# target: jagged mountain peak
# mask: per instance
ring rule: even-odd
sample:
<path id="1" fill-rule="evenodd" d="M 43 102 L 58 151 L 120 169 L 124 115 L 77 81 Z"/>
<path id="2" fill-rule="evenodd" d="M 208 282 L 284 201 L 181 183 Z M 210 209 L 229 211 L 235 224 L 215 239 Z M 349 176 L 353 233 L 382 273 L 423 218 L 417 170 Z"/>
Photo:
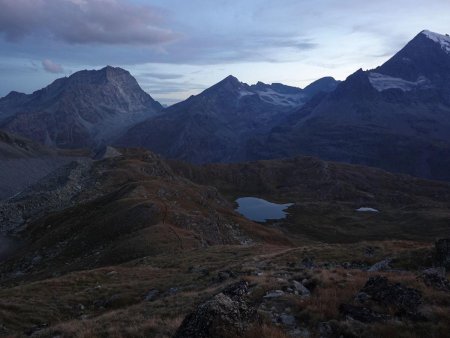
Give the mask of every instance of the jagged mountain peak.
<path id="1" fill-rule="evenodd" d="M 230 86 L 237 87 L 241 87 L 243 84 L 239 79 L 232 75 L 230 75 L 225 78 L 217 83 L 217 85 L 224 86 Z"/>
<path id="2" fill-rule="evenodd" d="M 450 36 L 447 34 L 444 35 L 427 30 L 423 30 L 420 34 L 424 35 L 428 38 L 439 44 L 443 50 L 450 54 Z"/>
<path id="3" fill-rule="evenodd" d="M 228 76 L 211 87 L 207 89 L 201 94 L 199 95 L 208 95 L 212 93 L 233 93 L 238 95 L 241 92 L 249 87 L 247 84 L 240 82 L 237 78 L 232 75 Z"/>
<path id="4" fill-rule="evenodd" d="M 321 92 L 332 92 L 338 85 L 340 81 L 338 81 L 329 75 L 328 77 L 324 77 L 317 80 L 313 82 L 304 88 L 303 91 L 306 94 L 311 97 Z"/>
<path id="5" fill-rule="evenodd" d="M 127 71 L 118 67 L 107 66 L 98 70 L 81 70 L 68 77 L 59 78 L 48 86 L 29 95 L 21 94 L 12 94 L 0 101 L 0 125 L 7 130 L 45 144 L 65 148 L 88 147 L 97 147 L 110 142 L 132 125 L 157 114 L 162 110 L 162 106 L 140 87 L 135 78 Z M 26 121 L 32 120 L 37 122 L 31 124 Z"/>
<path id="6" fill-rule="evenodd" d="M 25 95 L 27 95 L 21 92 L 16 91 L 12 91 L 8 93 L 5 97 L 6 98 L 13 98 L 20 97 Z"/>
<path id="7" fill-rule="evenodd" d="M 126 70 L 119 67 L 107 66 L 103 68 L 98 70 L 85 70 L 79 71 L 73 74 L 67 78 L 67 83 L 78 83 L 83 85 L 88 84 L 102 84 L 114 82 L 115 83 L 128 83 L 137 84 L 136 79 Z"/>
<path id="8" fill-rule="evenodd" d="M 426 79 L 432 82 L 437 82 L 441 83 L 450 72 L 450 37 L 426 30 L 418 34 L 410 41 L 397 53 L 383 65 L 372 71 L 379 74 L 387 75 L 391 77 L 398 78 L 411 82 L 416 82 L 422 79 Z"/>

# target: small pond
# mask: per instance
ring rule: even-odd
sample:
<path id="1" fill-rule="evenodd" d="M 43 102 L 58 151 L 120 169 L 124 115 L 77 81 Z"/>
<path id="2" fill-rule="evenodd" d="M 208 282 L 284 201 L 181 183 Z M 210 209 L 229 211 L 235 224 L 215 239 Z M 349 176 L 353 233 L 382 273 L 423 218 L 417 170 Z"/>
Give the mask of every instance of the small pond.
<path id="1" fill-rule="evenodd" d="M 286 218 L 287 214 L 284 210 L 293 205 L 293 203 L 284 204 L 280 204 L 272 203 L 263 199 L 259 198 L 251 197 L 240 197 L 236 201 L 239 207 L 235 210 L 247 218 L 254 221 L 261 222 L 265 222 L 268 220 L 277 220 Z"/>

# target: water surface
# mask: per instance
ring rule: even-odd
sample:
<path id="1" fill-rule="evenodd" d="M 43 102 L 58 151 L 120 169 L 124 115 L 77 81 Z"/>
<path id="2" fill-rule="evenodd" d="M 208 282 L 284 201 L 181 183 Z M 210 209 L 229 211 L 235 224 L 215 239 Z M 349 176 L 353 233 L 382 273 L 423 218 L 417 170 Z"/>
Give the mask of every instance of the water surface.
<path id="1" fill-rule="evenodd" d="M 293 205 L 293 203 L 283 204 L 278 204 L 270 202 L 260 198 L 250 197 L 237 198 L 238 208 L 235 210 L 247 218 L 254 221 L 261 222 L 265 222 L 268 220 L 277 220 L 286 218 L 287 214 L 284 210 Z"/>

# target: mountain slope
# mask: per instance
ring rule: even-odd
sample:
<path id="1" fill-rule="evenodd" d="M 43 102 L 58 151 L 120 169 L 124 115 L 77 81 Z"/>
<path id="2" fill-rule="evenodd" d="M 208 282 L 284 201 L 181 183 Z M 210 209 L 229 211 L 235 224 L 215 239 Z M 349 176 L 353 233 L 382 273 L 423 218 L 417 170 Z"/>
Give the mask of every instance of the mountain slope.
<path id="1" fill-rule="evenodd" d="M 273 128 L 269 134 L 251 141 L 247 152 L 251 158 L 270 158 L 305 154 L 318 156 L 324 159 L 363 164 L 383 168 L 390 171 L 407 173 L 427 178 L 450 180 L 450 55 L 444 45 L 432 37 L 437 36 L 443 39 L 447 37 L 424 31 L 419 34 L 398 53 L 383 65 L 371 71 L 358 71 L 339 84 L 335 91 L 299 109 Z"/>
<path id="2" fill-rule="evenodd" d="M 21 271 L 30 276 L 41 274 L 50 275 L 56 271 L 71 271 L 122 263 L 133 259 L 160 254 L 164 252 L 183 251 L 215 245 L 232 244 L 247 245 L 255 241 L 289 244 L 288 240 L 278 231 L 253 223 L 234 212 L 232 204 L 225 200 L 215 188 L 195 184 L 175 174 L 162 158 L 146 151 L 121 149 L 121 154 L 98 161 L 86 160 L 77 161 L 59 169 L 16 196 L 0 204 L 0 234 L 7 233 L 21 239 L 23 245 L 9 264 L 0 265 L 1 272 L 10 271 L 8 278 L 15 278 L 13 271 Z M 32 260 L 37 254 L 42 258 L 38 261 Z"/>
<path id="3" fill-rule="evenodd" d="M 64 153 L 56 151 L 21 137 L 15 136 L 0 130 L 0 200 L 4 198 L 10 197 L 18 193 L 31 184 L 36 182 L 57 168 L 73 160 L 77 156 L 76 152 L 72 154 L 68 152 Z"/>
<path id="4" fill-rule="evenodd" d="M 48 86 L 29 95 L 13 92 L 0 100 L 0 127 L 9 131 L 49 145 L 65 148 L 91 147 L 109 143 L 132 125 L 158 113 L 162 110 L 162 106 L 141 89 L 135 79 L 125 70 L 108 66 L 98 71 L 79 71 L 68 77 L 58 79 Z"/>
<path id="5" fill-rule="evenodd" d="M 0 308 L 2 315 L 0 335 L 75 336 L 81 333 L 86 336 L 151 336 L 172 337 L 182 318 L 199 304 L 216 295 L 233 283 L 247 281 L 251 286 L 251 305 L 277 316 L 290 307 L 295 315 L 309 316 L 308 331 L 320 335 L 319 324 L 328 319 L 347 327 L 350 323 L 339 311 L 340 305 L 353 298 L 373 273 L 369 268 L 378 262 L 388 260 L 393 270 L 381 272 L 393 280 L 421 290 L 428 319 L 427 332 L 448 332 L 447 327 L 442 327 L 449 306 L 435 307 L 440 302 L 447 304 L 448 293 L 432 289 L 417 278 L 417 272 L 433 264 L 432 242 L 436 236 L 449 236 L 448 220 L 450 216 L 450 184 L 388 173 L 378 169 L 328 162 L 309 157 L 238 164 L 216 164 L 200 166 L 174 161 L 166 161 L 148 151 L 128 149 L 109 149 L 104 152 L 106 159 L 77 161 L 58 170 L 17 196 L 0 204 L 0 227 L 10 223 L 10 233 L 15 233 L 22 244 L 12 247 L 5 260 L 0 261 Z M 287 219 L 265 224 L 258 224 L 245 219 L 233 210 L 235 196 L 259 196 L 274 201 L 294 203 Z M 299 280 L 310 290 L 308 299 L 293 292 Z M 358 332 L 372 337 L 372 326 L 362 326 L 358 321 Z M 358 212 L 361 207 L 378 208 L 378 213 Z M 319 317 L 324 302 L 330 310 L 330 315 Z M 412 333 L 418 330 L 414 322 L 404 320 Z M 283 323 L 279 328 L 289 332 L 293 325 Z M 266 295 L 282 293 L 281 297 L 271 298 Z"/>
<path id="6" fill-rule="evenodd" d="M 304 104 L 318 89 L 330 90 L 336 82 L 334 79 L 328 79 L 325 86 L 319 84 L 316 89 L 305 91 L 301 89 L 277 84 L 268 85 L 260 82 L 255 85 L 250 86 L 230 76 L 200 94 L 168 108 L 163 115 L 148 119 L 132 128 L 117 144 L 124 146 L 136 146 L 145 147 L 170 158 L 176 158 L 197 163 L 208 162 L 224 162 L 237 161 L 247 158 L 244 145 L 251 136 L 267 133 L 272 126 L 288 114 L 291 110 Z"/>
<path id="7" fill-rule="evenodd" d="M 197 183 L 215 186 L 226 196 L 233 198 L 248 196 L 256 196 L 281 203 L 295 203 L 288 210 L 289 216 L 284 220 L 275 223 L 274 227 L 282 230 L 291 241 L 300 245 L 306 240 L 336 243 L 354 242 L 363 240 L 404 239 L 422 241 L 432 241 L 436 238 L 450 236 L 448 221 L 450 217 L 450 183 L 429 181 L 405 175 L 390 173 L 376 168 L 326 161 L 311 157 L 295 157 L 295 158 L 227 164 L 212 164 L 197 166 L 175 161 L 170 162 L 174 171 Z M 364 207 L 379 210 L 375 213 L 360 212 L 356 210 Z"/>

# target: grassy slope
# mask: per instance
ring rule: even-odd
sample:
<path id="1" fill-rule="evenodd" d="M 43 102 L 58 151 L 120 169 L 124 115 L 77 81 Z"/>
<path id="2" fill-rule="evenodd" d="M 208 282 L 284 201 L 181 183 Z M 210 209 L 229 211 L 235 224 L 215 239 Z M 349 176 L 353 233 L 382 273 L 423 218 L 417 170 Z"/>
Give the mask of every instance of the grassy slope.
<path id="1" fill-rule="evenodd" d="M 178 162 L 170 162 L 175 171 L 198 183 L 214 185 L 231 200 L 239 196 L 256 196 L 285 203 L 292 202 L 296 204 L 288 210 L 290 215 L 284 223 L 278 225 L 292 238 L 297 238 L 298 244 L 308 240 L 331 242 L 353 242 L 362 240 L 401 239 L 431 241 L 437 238 L 450 236 L 449 220 L 450 216 L 450 183 L 424 180 L 405 175 L 396 175 L 374 168 L 322 161 L 311 157 L 300 157 L 292 159 L 252 162 L 241 164 L 219 164 L 197 167 Z M 359 213 L 354 210 L 361 207 L 371 207 L 380 210 L 378 214 Z"/>
<path id="2" fill-rule="evenodd" d="M 286 287 L 287 279 L 312 278 L 319 285 L 307 302 L 287 295 L 276 305 L 291 309 L 303 326 L 315 333 L 320 322 L 332 320 L 345 332 L 359 329 L 367 337 L 395 336 L 414 337 L 440 337 L 448 331 L 450 298 L 448 294 L 428 288 L 416 279 L 418 271 L 431 265 L 432 249 L 430 242 L 434 233 L 445 234 L 445 221 L 448 217 L 449 185 L 390 174 L 379 170 L 328 163 L 309 158 L 230 165 L 211 165 L 203 168 L 174 163 L 169 166 L 151 153 L 129 150 L 126 156 L 95 162 L 91 174 L 97 183 L 76 197 L 81 202 L 95 190 L 97 198 L 48 215 L 29 224 L 26 240 L 28 244 L 14 259 L 1 265 L 0 296 L 0 335 L 23 334 L 35 331 L 37 336 L 90 337 L 170 337 L 188 312 L 229 283 L 242 278 L 252 283 L 252 300 L 257 307 L 266 291 Z M 419 289 L 424 293 L 424 309 L 431 320 L 425 323 L 391 323 L 360 326 L 347 322 L 338 312 L 339 304 L 350 301 L 371 274 L 359 269 L 343 269 L 340 264 L 356 262 L 367 266 L 388 257 L 393 259 L 393 267 L 403 271 L 385 273 L 391 279 Z M 233 212 L 232 198 L 246 194 L 260 196 L 280 202 L 296 202 L 286 223 L 267 226 L 248 221 Z M 285 337 L 284 333 L 269 322 L 249 333 L 249 337 L 269 335 Z M 358 215 L 353 209 L 361 206 L 377 207 L 382 211 L 379 215 Z M 306 272 L 298 263 L 305 257 L 313 257 L 318 267 Z M 218 271 L 231 270 L 238 276 L 221 282 L 216 279 Z M 146 293 L 155 288 L 161 292 L 153 302 L 145 300 Z M 374 241 L 388 236 L 401 239 L 410 236 L 418 241 Z M 253 239 L 252 245 L 238 245 L 240 237 Z M 215 189 L 198 183 L 214 185 L 229 198 L 229 202 Z M 366 256 L 367 246 L 373 247 L 374 256 Z M 401 219 L 408 228 L 406 232 L 397 222 Z M 10 275 L 12 269 L 25 274 Z M 237 234 L 234 230 L 237 223 L 241 231 Z M 292 241 L 303 245 L 293 248 Z M 430 221 L 422 226 L 427 214 Z M 410 229 L 416 223 L 416 233 Z M 281 228 L 287 237 L 275 228 Z M 193 183 L 180 175 L 198 182 Z"/>

